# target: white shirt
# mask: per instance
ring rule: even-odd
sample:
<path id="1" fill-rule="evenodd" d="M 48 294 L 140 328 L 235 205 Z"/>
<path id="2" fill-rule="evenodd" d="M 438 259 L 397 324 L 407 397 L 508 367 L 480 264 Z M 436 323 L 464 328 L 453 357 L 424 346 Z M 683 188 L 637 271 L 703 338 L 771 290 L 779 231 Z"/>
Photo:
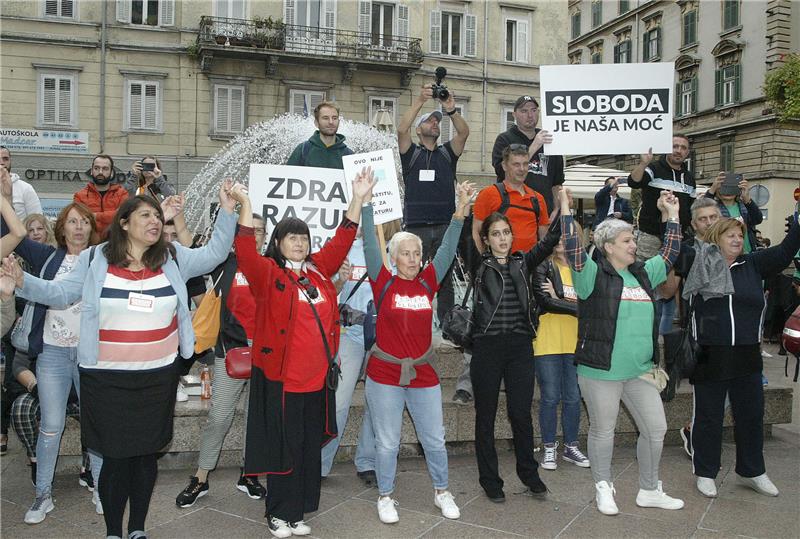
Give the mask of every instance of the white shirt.
<path id="1" fill-rule="evenodd" d="M 613 215 L 614 211 L 614 207 L 616 198 L 617 197 L 613 195 L 609 195 L 610 197 L 609 210 L 608 208 L 607 216 L 609 216 Z"/>
<path id="2" fill-rule="evenodd" d="M 15 212 L 20 219 L 23 220 L 29 215 L 35 213 L 42 214 L 42 208 L 40 200 L 33 187 L 28 183 L 20 179 L 19 175 L 15 173 L 11 173 L 13 196 L 13 204 Z"/>

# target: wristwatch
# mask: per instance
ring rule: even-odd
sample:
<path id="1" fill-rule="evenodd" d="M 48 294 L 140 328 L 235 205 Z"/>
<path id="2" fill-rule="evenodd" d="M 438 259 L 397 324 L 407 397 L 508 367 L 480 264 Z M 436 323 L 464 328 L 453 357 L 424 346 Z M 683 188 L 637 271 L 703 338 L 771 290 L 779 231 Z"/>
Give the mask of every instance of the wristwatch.
<path id="1" fill-rule="evenodd" d="M 459 109 L 455 108 L 451 111 L 445 111 L 445 114 L 449 115 L 447 116 L 451 116 L 459 111 L 457 110 Z"/>

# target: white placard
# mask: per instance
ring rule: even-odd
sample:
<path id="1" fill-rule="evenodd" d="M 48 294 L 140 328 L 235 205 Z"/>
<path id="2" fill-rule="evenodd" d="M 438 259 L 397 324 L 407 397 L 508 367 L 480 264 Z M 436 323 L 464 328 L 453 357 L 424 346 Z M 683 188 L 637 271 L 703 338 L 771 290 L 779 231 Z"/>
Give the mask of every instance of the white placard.
<path id="1" fill-rule="evenodd" d="M 21 129 L 0 127 L 0 145 L 4 146 L 13 152 L 48 153 L 76 153 L 87 154 L 89 150 L 89 132 L 51 131 L 39 129 Z"/>
<path id="2" fill-rule="evenodd" d="M 540 66 L 541 108 L 541 126 L 553 135 L 553 143 L 544 146 L 544 153 L 554 155 L 635 154 L 646 153 L 651 146 L 654 153 L 670 153 L 672 148 L 672 136 L 674 63 L 661 63 Z"/>
<path id="3" fill-rule="evenodd" d="M 359 154 L 355 154 L 342 157 L 346 181 L 345 185 L 348 200 L 351 199 L 352 182 L 363 167 L 370 166 L 373 171 L 377 183 L 373 189 L 373 195 L 372 202 L 375 224 L 383 224 L 403 217 L 402 204 L 397 176 L 393 150 L 389 149 Z"/>
<path id="4" fill-rule="evenodd" d="M 319 250 L 327 241 L 333 237 L 345 214 L 348 206 L 348 201 L 344 186 L 344 172 L 338 169 L 262 164 L 250 164 L 249 194 L 254 212 L 259 213 L 264 217 L 269 235 L 279 221 L 285 217 L 296 217 L 308 224 L 311 236 L 311 253 Z"/>

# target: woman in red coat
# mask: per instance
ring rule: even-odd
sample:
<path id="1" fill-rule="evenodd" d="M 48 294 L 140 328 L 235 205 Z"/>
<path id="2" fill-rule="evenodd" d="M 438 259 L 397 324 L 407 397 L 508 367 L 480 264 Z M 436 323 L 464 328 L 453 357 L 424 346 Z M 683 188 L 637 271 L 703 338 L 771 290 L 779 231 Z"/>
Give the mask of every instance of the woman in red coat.
<path id="1" fill-rule="evenodd" d="M 370 169 L 364 169 L 353 182 L 352 198 L 344 219 L 333 238 L 314 254 L 310 254 L 310 235 L 308 226 L 298 218 L 286 217 L 276 225 L 264 257 L 257 254 L 252 224 L 252 208 L 243 186 L 236 186 L 231 195 L 242 204 L 235 246 L 240 268 L 250 284 L 256 303 L 256 324 L 253 339 L 249 413 L 247 429 L 245 475 L 267 474 L 266 515 L 270 531 L 276 538 L 310 534 L 311 530 L 303 521 L 304 514 L 318 510 L 320 494 L 321 446 L 337 435 L 335 413 L 335 392 L 329 376 L 329 362 L 337 355 L 340 329 L 336 289 L 330 279 L 338 270 L 345 258 L 355 237 L 363 204 L 370 202 L 375 181 Z"/>

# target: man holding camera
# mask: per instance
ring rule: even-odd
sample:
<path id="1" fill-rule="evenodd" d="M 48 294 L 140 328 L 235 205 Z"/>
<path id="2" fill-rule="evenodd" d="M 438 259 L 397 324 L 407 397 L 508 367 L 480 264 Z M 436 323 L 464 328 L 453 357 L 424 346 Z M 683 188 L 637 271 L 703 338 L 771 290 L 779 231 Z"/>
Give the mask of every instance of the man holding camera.
<path id="1" fill-rule="evenodd" d="M 406 230 L 420 236 L 423 244 L 423 261 L 432 258 L 440 245 L 445 231 L 455 210 L 455 189 L 457 160 L 462 153 L 469 134 L 469 127 L 457 109 L 452 92 L 438 83 L 425 85 L 400 120 L 398 127 L 398 140 L 405 190 L 404 226 Z M 438 295 L 437 314 L 440 321 L 453 305 L 454 297 L 451 272 L 447 273 L 441 285 Z M 410 130 L 412 123 L 429 99 L 437 99 L 441 104 L 442 111 L 436 110 L 421 116 L 415 123 L 419 144 L 413 142 Z M 443 113 L 449 116 L 455 132 L 451 140 L 442 144 L 438 144 Z"/>

